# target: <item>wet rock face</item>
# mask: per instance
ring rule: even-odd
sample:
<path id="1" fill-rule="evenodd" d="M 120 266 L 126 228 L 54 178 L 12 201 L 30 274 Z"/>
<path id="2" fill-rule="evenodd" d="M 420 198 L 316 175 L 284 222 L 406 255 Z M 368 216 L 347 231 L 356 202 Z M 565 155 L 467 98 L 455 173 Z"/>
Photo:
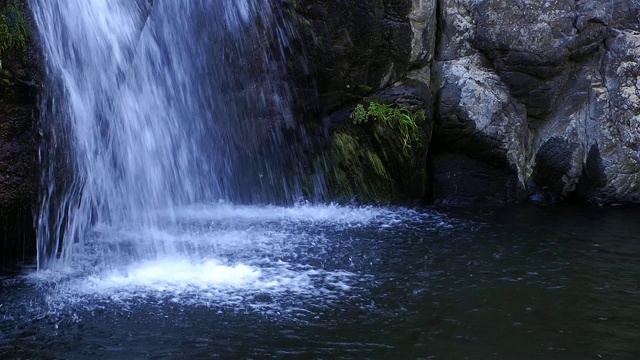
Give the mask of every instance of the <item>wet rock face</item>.
<path id="1" fill-rule="evenodd" d="M 39 53 L 30 40 L 24 44 L 4 37 L 1 41 L 18 45 L 4 48 L 0 55 L 2 66 L 0 74 L 0 270 L 5 265 L 19 260 L 33 252 L 35 245 L 31 209 L 35 196 L 35 183 L 37 179 L 35 122 L 37 118 L 37 99 L 42 70 Z M 7 6 L 18 5 L 12 9 L 7 17 L 11 29 L 18 16 L 24 16 L 23 21 L 28 22 L 29 20 L 25 2 L 9 2 L 0 2 L 0 13 L 6 14 Z M 9 36 L 15 35 L 9 31 Z"/>
<path id="2" fill-rule="evenodd" d="M 438 154 L 455 154 L 472 158 L 481 166 L 465 166 L 469 177 L 486 173 L 486 166 L 502 169 L 506 177 L 517 181 L 520 191 L 498 196 L 503 203 L 520 201 L 525 197 L 556 200 L 574 198 L 598 203 L 635 202 L 640 201 L 638 135 L 640 115 L 640 37 L 637 33 L 640 22 L 640 6 L 637 1 L 553 0 L 530 0 L 514 2 L 503 0 L 441 0 L 439 15 L 439 46 L 436 57 L 435 85 L 439 88 L 436 104 L 436 130 L 431 150 L 435 201 L 467 203 L 472 195 L 460 196 L 454 183 L 448 184 L 444 176 L 453 164 L 440 162 Z"/>
<path id="3" fill-rule="evenodd" d="M 304 47 L 310 68 L 326 107 L 330 112 L 348 102 L 356 100 L 377 90 L 390 86 L 407 75 L 410 68 L 417 68 L 428 65 L 433 55 L 433 45 L 435 38 L 435 2 L 427 0 L 373 0 L 367 1 L 345 0 L 302 0 L 295 2 L 294 10 L 296 14 L 297 28 L 304 41 Z"/>
<path id="4" fill-rule="evenodd" d="M 324 154 L 331 154 L 320 161 L 328 175 L 330 197 L 353 198 L 362 201 L 421 201 L 426 194 L 427 176 L 426 157 L 432 129 L 431 106 L 431 65 L 434 54 L 436 35 L 436 0 L 299 0 L 291 2 L 290 7 L 307 61 L 309 74 L 320 101 L 324 116 L 329 125 L 329 140 Z M 350 116 L 357 104 L 367 106 L 372 100 L 413 113 L 425 112 L 425 118 L 417 122 L 419 127 L 419 140 L 409 148 L 403 145 L 403 139 L 397 129 L 382 125 L 373 118 L 366 124 L 354 124 Z M 353 155 L 349 149 L 359 149 Z"/>
<path id="5" fill-rule="evenodd" d="M 33 195 L 33 181 L 36 174 L 35 164 L 35 148 L 33 130 L 35 115 L 35 102 L 38 90 L 33 86 L 33 80 L 28 74 L 33 74 L 32 70 L 23 68 L 23 64 L 9 60 L 4 61 L 2 73 L 2 92 L 0 96 L 0 112 L 2 116 L 0 123 L 0 208 L 10 208 L 19 204 L 29 205 Z"/>

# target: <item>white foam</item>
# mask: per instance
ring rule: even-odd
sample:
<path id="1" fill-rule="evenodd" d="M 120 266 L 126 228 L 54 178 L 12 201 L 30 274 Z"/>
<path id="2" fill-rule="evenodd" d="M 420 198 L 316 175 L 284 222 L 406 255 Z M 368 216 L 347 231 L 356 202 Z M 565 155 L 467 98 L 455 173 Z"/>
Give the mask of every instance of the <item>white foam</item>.
<path id="1" fill-rule="evenodd" d="M 242 264 L 238 264 L 231 266 L 223 264 L 216 260 L 211 260 L 200 263 L 193 263 L 185 259 L 163 259 L 137 264 L 124 271 L 115 271 L 109 274 L 91 278 L 88 284 L 95 284 L 97 288 L 108 291 L 131 287 L 141 287 L 161 291 L 169 288 L 180 289 L 193 287 L 198 288 L 241 288 L 257 281 L 261 275 L 261 270 Z"/>
<path id="2" fill-rule="evenodd" d="M 256 309 L 265 307 L 261 300 L 253 301 L 257 296 L 267 294 L 267 298 L 283 298 L 319 302 L 333 301 L 361 289 L 364 282 L 371 284 L 373 280 L 369 275 L 338 268 L 323 268 L 327 261 L 324 257 L 333 252 L 332 248 L 350 242 L 353 235 L 349 229 L 364 226 L 372 230 L 389 231 L 418 221 L 423 223 L 425 217 L 432 218 L 435 227 L 447 220 L 440 215 L 398 208 L 340 206 L 336 205 L 301 205 L 293 207 L 263 206 L 241 206 L 222 203 L 213 205 L 199 205 L 182 208 L 164 215 L 172 219 L 156 227 L 136 229 L 102 225 L 95 226 L 93 237 L 81 244 L 76 244 L 75 262 L 34 275 L 32 279 L 41 283 L 56 284 L 51 299 L 53 308 L 79 303 L 90 303 L 95 300 L 126 302 L 152 298 L 167 299 L 183 304 L 222 305 L 242 303 Z"/>
<path id="3" fill-rule="evenodd" d="M 327 271 L 306 265 L 292 264 L 280 261 L 260 260 L 253 264 L 226 264 L 219 260 L 214 259 L 201 262 L 193 262 L 186 259 L 167 259 L 148 261 L 125 268 L 77 278 L 68 278 L 59 274 L 49 273 L 43 276 L 44 271 L 31 278 L 43 283 L 55 284 L 53 291 L 48 297 L 49 307 L 55 311 L 77 304 L 91 306 L 97 302 L 107 302 L 115 304 L 132 304 L 140 301 L 161 303 L 169 301 L 183 305 L 218 306 L 236 306 L 243 304 L 255 310 L 271 310 L 288 311 L 282 308 L 283 302 L 289 301 L 295 304 L 301 301 L 311 301 L 315 303 L 326 303 L 342 297 L 369 276 L 343 271 Z M 267 301 L 258 297 L 267 295 Z"/>
<path id="4" fill-rule="evenodd" d="M 203 204 L 190 206 L 170 211 L 164 211 L 163 215 L 177 219 L 200 220 L 223 220 L 276 221 L 311 222 L 329 222 L 339 224 L 368 224 L 375 220 L 382 221 L 394 222 L 411 210 L 405 209 L 396 209 L 372 206 L 343 206 L 335 204 L 325 204 L 315 205 L 305 204 L 288 207 L 268 205 L 253 206 L 236 205 L 222 202 L 214 205 L 207 205 Z"/>

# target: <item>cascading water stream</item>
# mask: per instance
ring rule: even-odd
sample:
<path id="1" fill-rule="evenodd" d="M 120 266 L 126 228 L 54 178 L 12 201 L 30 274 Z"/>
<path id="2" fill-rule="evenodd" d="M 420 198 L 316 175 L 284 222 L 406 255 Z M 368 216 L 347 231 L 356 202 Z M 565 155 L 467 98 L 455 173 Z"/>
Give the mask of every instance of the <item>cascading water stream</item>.
<path id="1" fill-rule="evenodd" d="M 239 199 L 269 199 L 266 195 L 246 196 L 242 191 L 260 193 L 260 186 L 250 189 L 246 187 L 267 181 L 276 182 L 283 176 L 273 169 L 281 162 L 275 154 L 284 153 L 282 129 L 295 127 L 285 61 L 289 29 L 275 13 L 269 0 L 232 0 L 216 1 L 194 0 L 70 0 L 66 1 L 32 0 L 31 4 L 46 56 L 49 84 L 42 106 L 41 131 L 45 139 L 40 154 L 45 172 L 42 179 L 44 190 L 38 222 L 38 266 L 63 265 L 86 254 L 103 242 L 97 239 L 90 250 L 85 238 L 99 238 L 97 229 L 144 232 L 167 226 L 180 226 L 174 212 L 184 205 Z M 142 237 L 126 245 L 119 244 L 102 254 L 100 263 L 115 265 L 126 261 L 148 259 L 184 252 L 193 256 L 191 248 L 168 246 L 165 242 Z M 279 189 L 290 198 L 296 198 L 296 191 L 283 181 Z M 274 118 L 276 125 L 266 126 L 259 119 Z"/>

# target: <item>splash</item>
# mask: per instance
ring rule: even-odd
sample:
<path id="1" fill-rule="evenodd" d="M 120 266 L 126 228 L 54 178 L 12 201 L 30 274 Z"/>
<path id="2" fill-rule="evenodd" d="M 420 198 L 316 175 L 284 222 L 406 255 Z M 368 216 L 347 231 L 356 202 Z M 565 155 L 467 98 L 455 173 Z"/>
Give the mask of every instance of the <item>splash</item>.
<path id="1" fill-rule="evenodd" d="M 291 305 L 303 300 L 319 304 L 345 298 L 354 290 L 370 286 L 376 280 L 362 271 L 345 249 L 365 240 L 358 238 L 363 233 L 369 234 L 400 231 L 412 226 L 439 228 L 450 220 L 437 213 L 416 211 L 399 208 L 339 206 L 335 205 L 251 206 L 222 203 L 215 205 L 193 205 L 160 212 L 159 218 L 169 216 L 176 221 L 164 221 L 156 228 L 118 228 L 105 224 L 96 225 L 83 243 L 74 244 L 70 261 L 57 263 L 45 270 L 30 275 L 30 279 L 48 292 L 47 306 L 57 311 L 72 305 L 86 306 L 107 301 L 126 305 L 141 302 L 173 302 L 184 305 L 251 307 L 256 306 L 282 310 L 282 301 Z M 357 261 L 371 262 L 364 258 Z"/>
<path id="2" fill-rule="evenodd" d="M 283 131 L 305 132 L 295 124 L 291 102 L 293 94 L 287 81 L 287 48 L 290 29 L 268 0 L 216 1 L 192 0 L 72 0 L 66 1 L 30 0 L 46 56 L 49 83 L 42 105 L 40 130 L 45 138 L 39 154 L 43 169 L 41 206 L 38 218 L 38 268 L 45 268 L 56 262 L 67 262 L 77 254 L 73 244 L 83 243 L 96 224 L 105 224 L 117 229 L 152 229 L 168 219 L 159 217 L 159 209 L 173 209 L 193 203 L 214 203 L 221 199 L 233 199 L 269 201 L 275 197 L 297 198 L 296 190 L 285 179 L 288 151 Z M 264 182 L 276 185 L 265 191 Z M 271 119 L 268 125 L 259 119 Z"/>

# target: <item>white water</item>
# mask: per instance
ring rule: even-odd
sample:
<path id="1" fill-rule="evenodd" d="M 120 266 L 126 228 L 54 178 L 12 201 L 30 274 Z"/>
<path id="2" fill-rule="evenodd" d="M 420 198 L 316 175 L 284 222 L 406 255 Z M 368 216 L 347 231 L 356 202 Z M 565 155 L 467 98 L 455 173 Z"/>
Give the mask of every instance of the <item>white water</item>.
<path id="1" fill-rule="evenodd" d="M 40 129 L 45 139 L 39 156 L 43 166 L 41 209 L 38 218 L 38 269 L 74 267 L 82 257 L 91 257 L 97 247 L 103 251 L 95 266 L 117 266 L 183 255 L 198 249 L 177 249 L 167 237 L 182 239 L 197 236 L 176 228 L 181 209 L 195 203 L 215 203 L 220 199 L 269 199 L 271 195 L 253 184 L 276 183 L 285 177 L 276 155 L 288 156 L 286 149 L 281 149 L 280 128 L 295 128 L 290 103 L 292 94 L 286 82 L 286 47 L 290 31 L 266 0 L 30 0 L 46 56 L 49 82 L 43 103 Z M 263 129 L 257 120 L 269 114 L 280 123 L 275 128 Z M 280 191 L 292 199 L 297 196 L 283 180 Z M 108 246 L 128 238 L 127 246 Z M 167 226 L 172 232 L 154 234 Z"/>
<path id="2" fill-rule="evenodd" d="M 175 219 L 153 229 L 126 229 L 100 225 L 89 233 L 85 242 L 76 244 L 70 249 L 71 261 L 60 262 L 46 270 L 30 275 L 38 284 L 56 290 L 49 295 L 48 306 L 55 310 L 74 304 L 87 305 L 105 301 L 129 304 L 140 302 L 175 302 L 186 305 L 263 307 L 268 310 L 288 311 L 296 307 L 290 304 L 305 301 L 321 304 L 343 299 L 356 289 L 361 290 L 375 283 L 376 279 L 361 270 L 357 263 L 380 261 L 374 257 L 364 258 L 353 250 L 352 240 L 361 246 L 367 242 L 361 238 L 355 239 L 359 231 L 375 237 L 377 233 L 393 233 L 413 224 L 431 224 L 436 228 L 447 225 L 447 220 L 436 213 L 422 213 L 406 209 L 374 207 L 352 207 L 332 205 L 299 205 L 291 207 L 263 206 L 242 206 L 223 203 L 214 205 L 197 205 L 174 209 L 161 215 Z"/>

